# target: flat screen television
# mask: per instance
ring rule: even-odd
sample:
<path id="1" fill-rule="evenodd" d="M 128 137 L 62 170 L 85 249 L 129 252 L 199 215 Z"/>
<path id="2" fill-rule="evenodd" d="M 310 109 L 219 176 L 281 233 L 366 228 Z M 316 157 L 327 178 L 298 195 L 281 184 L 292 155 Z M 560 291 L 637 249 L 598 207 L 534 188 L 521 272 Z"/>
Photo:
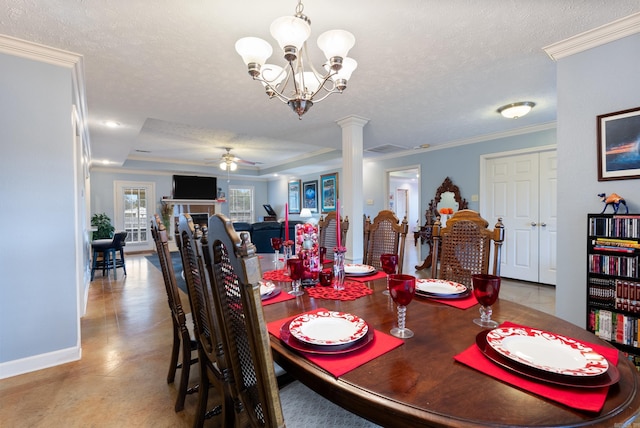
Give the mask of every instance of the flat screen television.
<path id="1" fill-rule="evenodd" d="M 188 199 L 215 200 L 217 197 L 217 181 L 216 177 L 191 176 L 183 175 L 173 175 L 173 199 Z"/>

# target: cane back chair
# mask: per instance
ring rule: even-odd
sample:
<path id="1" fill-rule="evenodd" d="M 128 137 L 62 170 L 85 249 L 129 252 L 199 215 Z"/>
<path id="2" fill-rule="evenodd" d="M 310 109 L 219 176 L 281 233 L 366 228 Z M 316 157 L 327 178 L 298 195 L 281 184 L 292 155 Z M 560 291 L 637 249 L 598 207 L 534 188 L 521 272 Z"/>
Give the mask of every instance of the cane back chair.
<path id="1" fill-rule="evenodd" d="M 381 254 L 398 254 L 398 273 L 403 273 L 403 263 L 406 237 L 408 232 L 408 223 L 406 217 L 401 222 L 392 210 L 381 210 L 372 222 L 368 217 L 365 222 L 365 228 L 364 263 L 379 269 L 382 269 L 380 258 Z"/>
<path id="2" fill-rule="evenodd" d="M 179 244 L 183 261 L 185 280 L 187 284 L 193 317 L 195 333 L 198 346 L 198 357 L 200 365 L 200 376 L 199 397 L 196 417 L 194 423 L 195 428 L 203 426 L 205 419 L 223 413 L 223 426 L 233 427 L 235 419 L 235 413 L 232 399 L 229 389 L 228 378 L 229 374 L 227 358 L 223 351 L 221 331 L 212 304 L 211 288 L 209 284 L 209 278 L 203 264 L 203 253 L 206 249 L 202 242 L 203 236 L 199 226 L 194 224 L 190 214 L 181 214 L 179 220 Z M 214 386 L 224 403 L 207 412 L 207 405 L 210 386 Z"/>
<path id="3" fill-rule="evenodd" d="M 327 259 L 333 259 L 334 255 L 334 249 L 337 245 L 337 223 L 335 210 L 327 214 L 326 217 L 321 217 L 318 222 L 319 234 L 319 246 L 327 248 L 326 255 Z M 346 238 L 349 226 L 349 220 L 347 216 L 345 219 L 341 219 L 340 229 L 341 233 L 341 241 L 342 243 L 346 242 Z"/>
<path id="4" fill-rule="evenodd" d="M 327 421 L 339 421 L 342 426 L 366 426 L 367 421 L 335 405 L 313 392 L 297 381 L 290 383 L 279 391 L 270 346 L 270 341 L 265 322 L 259 288 L 261 270 L 255 247 L 250 241 L 247 232 L 236 233 L 230 220 L 220 213 L 209 218 L 208 245 L 210 258 L 206 261 L 213 280 L 213 297 L 219 322 L 223 329 L 223 342 L 233 373 L 231 384 L 236 398 L 241 404 L 247 420 L 252 427 L 284 427 L 285 418 L 303 422 L 300 426 L 308 426 L 313 422 L 328 426 Z"/>
<path id="5" fill-rule="evenodd" d="M 188 384 L 191 365 L 195 363 L 198 359 L 192 359 L 192 353 L 197 347 L 193 327 L 193 321 L 190 313 L 185 313 L 182 305 L 168 244 L 167 231 L 159 216 L 155 214 L 155 220 L 151 222 L 151 231 L 154 240 L 167 294 L 169 308 L 172 316 L 173 328 L 173 343 L 170 364 L 167 379 L 167 383 L 174 383 L 176 370 L 181 367 L 180 382 L 178 388 L 178 394 L 175 405 L 175 412 L 183 410 L 186 395 L 196 392 L 198 388 L 189 388 Z M 181 352 L 183 361 L 177 363 Z"/>
<path id="6" fill-rule="evenodd" d="M 439 217 L 434 225 L 433 230 L 434 247 L 433 252 L 432 277 L 448 280 L 471 286 L 471 275 L 482 273 L 489 273 L 491 248 L 493 242 L 493 251 L 492 274 L 499 275 L 500 271 L 501 248 L 504 240 L 504 227 L 500 217 L 493 230 L 488 229 L 488 222 L 480 216 L 478 212 L 467 209 L 456 211 L 452 217 L 447 220 L 446 227 L 441 227 Z"/>

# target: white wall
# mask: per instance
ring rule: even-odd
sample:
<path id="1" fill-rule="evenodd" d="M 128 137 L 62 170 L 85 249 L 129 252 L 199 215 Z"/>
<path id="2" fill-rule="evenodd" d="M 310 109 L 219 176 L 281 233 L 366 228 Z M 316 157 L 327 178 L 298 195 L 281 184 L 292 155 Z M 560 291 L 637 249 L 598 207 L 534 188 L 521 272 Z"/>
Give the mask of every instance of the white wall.
<path id="1" fill-rule="evenodd" d="M 586 249 L 587 213 L 598 213 L 604 208 L 596 194 L 615 192 L 625 197 L 630 211 L 634 213 L 640 212 L 640 180 L 597 182 L 596 116 L 640 106 L 640 34 L 636 34 L 559 60 L 557 80 L 558 94 L 558 235 L 558 269 L 556 299 L 556 315 L 582 327 L 586 327 Z"/>

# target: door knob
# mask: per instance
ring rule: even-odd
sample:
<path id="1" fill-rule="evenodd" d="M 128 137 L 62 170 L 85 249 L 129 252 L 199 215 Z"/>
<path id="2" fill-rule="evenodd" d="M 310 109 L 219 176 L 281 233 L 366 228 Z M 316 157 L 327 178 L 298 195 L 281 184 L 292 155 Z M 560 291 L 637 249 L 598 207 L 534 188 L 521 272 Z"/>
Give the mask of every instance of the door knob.
<path id="1" fill-rule="evenodd" d="M 536 222 L 531 222 L 531 226 L 535 226 L 533 227 L 537 226 L 537 223 Z"/>
<path id="2" fill-rule="evenodd" d="M 546 227 L 546 222 L 545 224 L 544 222 L 540 224 L 540 226 L 545 227 Z"/>

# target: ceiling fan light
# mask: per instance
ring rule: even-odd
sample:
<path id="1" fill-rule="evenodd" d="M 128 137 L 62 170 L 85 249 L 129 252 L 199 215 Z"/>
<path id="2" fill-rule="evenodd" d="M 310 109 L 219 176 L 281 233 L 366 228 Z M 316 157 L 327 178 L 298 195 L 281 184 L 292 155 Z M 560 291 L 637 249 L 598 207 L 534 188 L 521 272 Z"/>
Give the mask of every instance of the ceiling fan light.
<path id="1" fill-rule="evenodd" d="M 497 112 L 501 114 L 504 118 L 515 119 L 522 117 L 530 112 L 535 105 L 535 103 L 526 101 L 528 102 L 522 102 L 512 103 L 501 107 L 497 109 Z"/>
<path id="2" fill-rule="evenodd" d="M 345 58 L 348 54 L 349 50 L 355 45 L 355 38 L 353 34 L 345 30 L 331 30 L 323 33 L 318 37 L 317 42 L 318 46 L 324 53 L 326 58 L 330 60 L 335 57 Z"/>
<path id="3" fill-rule="evenodd" d="M 219 166 L 222 171 L 223 169 L 223 171 L 227 169 L 227 165 L 226 161 L 222 161 Z"/>
<path id="4" fill-rule="evenodd" d="M 308 22 L 296 16 L 283 16 L 273 21 L 270 27 L 271 34 L 278 43 L 281 49 L 285 50 L 286 46 L 294 46 L 298 51 L 309 37 L 311 32 L 311 28 Z"/>
<path id="5" fill-rule="evenodd" d="M 236 163 L 232 161 L 231 163 L 230 161 L 229 168 L 231 171 L 235 171 L 237 169 L 237 165 Z"/>

